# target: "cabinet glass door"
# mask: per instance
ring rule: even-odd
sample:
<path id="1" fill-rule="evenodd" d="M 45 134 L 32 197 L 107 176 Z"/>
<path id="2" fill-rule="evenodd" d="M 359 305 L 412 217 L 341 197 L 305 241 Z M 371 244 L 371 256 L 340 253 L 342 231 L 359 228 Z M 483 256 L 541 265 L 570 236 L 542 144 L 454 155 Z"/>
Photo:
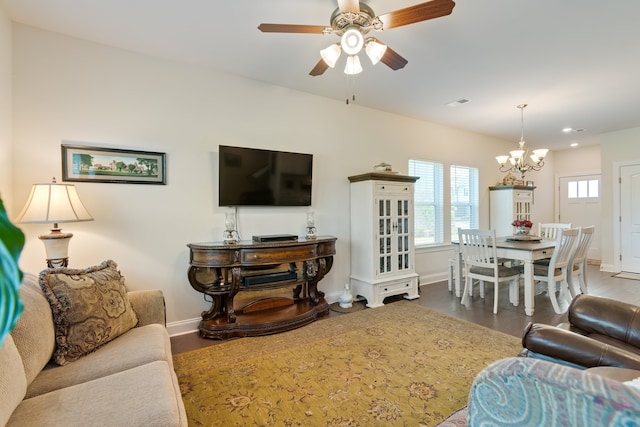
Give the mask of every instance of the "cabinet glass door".
<path id="1" fill-rule="evenodd" d="M 378 255 L 379 261 L 379 273 L 386 273 L 392 271 L 392 256 L 393 250 L 392 246 L 393 228 L 394 224 L 392 216 L 392 207 L 391 200 L 388 199 L 378 200 L 378 211 L 379 233 L 378 237 L 379 243 L 379 251 Z"/>
<path id="2" fill-rule="evenodd" d="M 410 251 L 410 235 L 411 231 L 409 226 L 410 222 L 410 201 L 407 199 L 399 199 L 397 202 L 397 210 L 396 214 L 397 226 L 397 265 L 398 271 L 406 270 L 411 268 Z"/>

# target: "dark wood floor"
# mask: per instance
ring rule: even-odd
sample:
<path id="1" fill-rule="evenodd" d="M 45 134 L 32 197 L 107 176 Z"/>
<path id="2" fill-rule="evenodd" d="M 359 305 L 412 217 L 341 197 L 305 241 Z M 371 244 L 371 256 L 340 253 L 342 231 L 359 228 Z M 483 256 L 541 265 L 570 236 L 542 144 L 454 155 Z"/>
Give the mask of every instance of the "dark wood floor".
<path id="1" fill-rule="evenodd" d="M 485 298 L 481 300 L 477 287 L 470 304 L 463 306 L 453 293 L 448 291 L 446 281 L 420 287 L 421 297 L 412 302 L 448 315 L 482 325 L 520 338 L 524 329 L 529 322 L 557 324 L 566 320 L 566 314 L 557 315 L 552 308 L 546 293 L 536 294 L 534 315 L 530 317 L 524 315 L 523 296 L 521 291 L 520 304 L 517 308 L 513 306 L 508 302 L 508 286 L 500 288 L 498 314 L 493 315 L 493 288 L 491 284 L 487 285 Z M 640 305 L 640 281 L 612 277 L 612 273 L 599 271 L 599 265 L 589 265 L 587 274 L 590 294 L 624 301 L 635 304 Z M 195 332 L 170 338 L 174 354 L 219 343 L 221 341 L 201 338 Z M 329 316 L 346 315 L 331 311 Z"/>

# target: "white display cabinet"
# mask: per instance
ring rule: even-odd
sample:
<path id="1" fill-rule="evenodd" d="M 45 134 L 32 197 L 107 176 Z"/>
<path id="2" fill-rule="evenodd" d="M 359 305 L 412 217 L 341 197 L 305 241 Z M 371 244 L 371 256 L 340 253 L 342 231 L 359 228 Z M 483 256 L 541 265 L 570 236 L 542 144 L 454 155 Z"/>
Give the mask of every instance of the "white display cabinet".
<path id="1" fill-rule="evenodd" d="M 490 193 L 490 228 L 496 230 L 496 236 L 509 236 L 514 234 L 514 228 L 511 224 L 515 219 L 522 220 L 531 220 L 532 207 L 534 200 L 533 194 L 535 187 L 529 186 L 497 186 L 493 187 L 489 187 Z"/>
<path id="2" fill-rule="evenodd" d="M 351 239 L 351 273 L 350 280 L 351 290 L 354 295 L 366 298 L 368 308 L 380 307 L 387 296 L 402 295 L 407 299 L 419 298 L 418 285 L 418 275 L 415 270 L 414 217 L 414 184 L 418 177 L 404 176 L 391 173 L 368 173 L 350 177 Z"/>

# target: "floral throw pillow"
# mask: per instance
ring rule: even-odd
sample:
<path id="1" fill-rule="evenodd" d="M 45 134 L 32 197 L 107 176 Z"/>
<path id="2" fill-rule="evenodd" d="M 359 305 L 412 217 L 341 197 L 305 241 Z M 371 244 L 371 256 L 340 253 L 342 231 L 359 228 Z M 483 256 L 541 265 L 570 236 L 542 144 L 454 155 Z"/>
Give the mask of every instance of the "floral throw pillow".
<path id="1" fill-rule="evenodd" d="M 51 307 L 55 326 L 56 348 L 52 359 L 59 365 L 65 365 L 93 351 L 136 326 L 138 319 L 129 302 L 123 278 L 120 274 L 114 261 L 108 260 L 99 265 L 85 269 L 54 268 L 42 271 L 39 276 L 39 283 Z"/>

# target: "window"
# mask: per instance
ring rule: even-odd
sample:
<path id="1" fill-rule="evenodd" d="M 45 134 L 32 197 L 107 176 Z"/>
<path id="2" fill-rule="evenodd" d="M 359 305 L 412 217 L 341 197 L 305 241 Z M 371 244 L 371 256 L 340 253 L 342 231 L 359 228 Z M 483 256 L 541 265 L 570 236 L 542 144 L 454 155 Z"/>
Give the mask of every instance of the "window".
<path id="1" fill-rule="evenodd" d="M 568 199 L 585 198 L 599 198 L 599 180 L 578 180 L 576 181 L 568 181 Z"/>
<path id="2" fill-rule="evenodd" d="M 479 218 L 478 169 L 471 167 L 453 165 L 450 167 L 451 207 L 451 233 L 452 239 L 456 238 L 458 234 L 458 228 L 478 228 Z"/>
<path id="3" fill-rule="evenodd" d="M 414 237 L 416 246 L 423 245 L 443 243 L 444 239 L 443 196 L 443 165 L 439 163 L 409 159 L 408 175 L 420 177 L 415 185 L 414 206 L 414 212 L 415 216 L 414 221 Z"/>

